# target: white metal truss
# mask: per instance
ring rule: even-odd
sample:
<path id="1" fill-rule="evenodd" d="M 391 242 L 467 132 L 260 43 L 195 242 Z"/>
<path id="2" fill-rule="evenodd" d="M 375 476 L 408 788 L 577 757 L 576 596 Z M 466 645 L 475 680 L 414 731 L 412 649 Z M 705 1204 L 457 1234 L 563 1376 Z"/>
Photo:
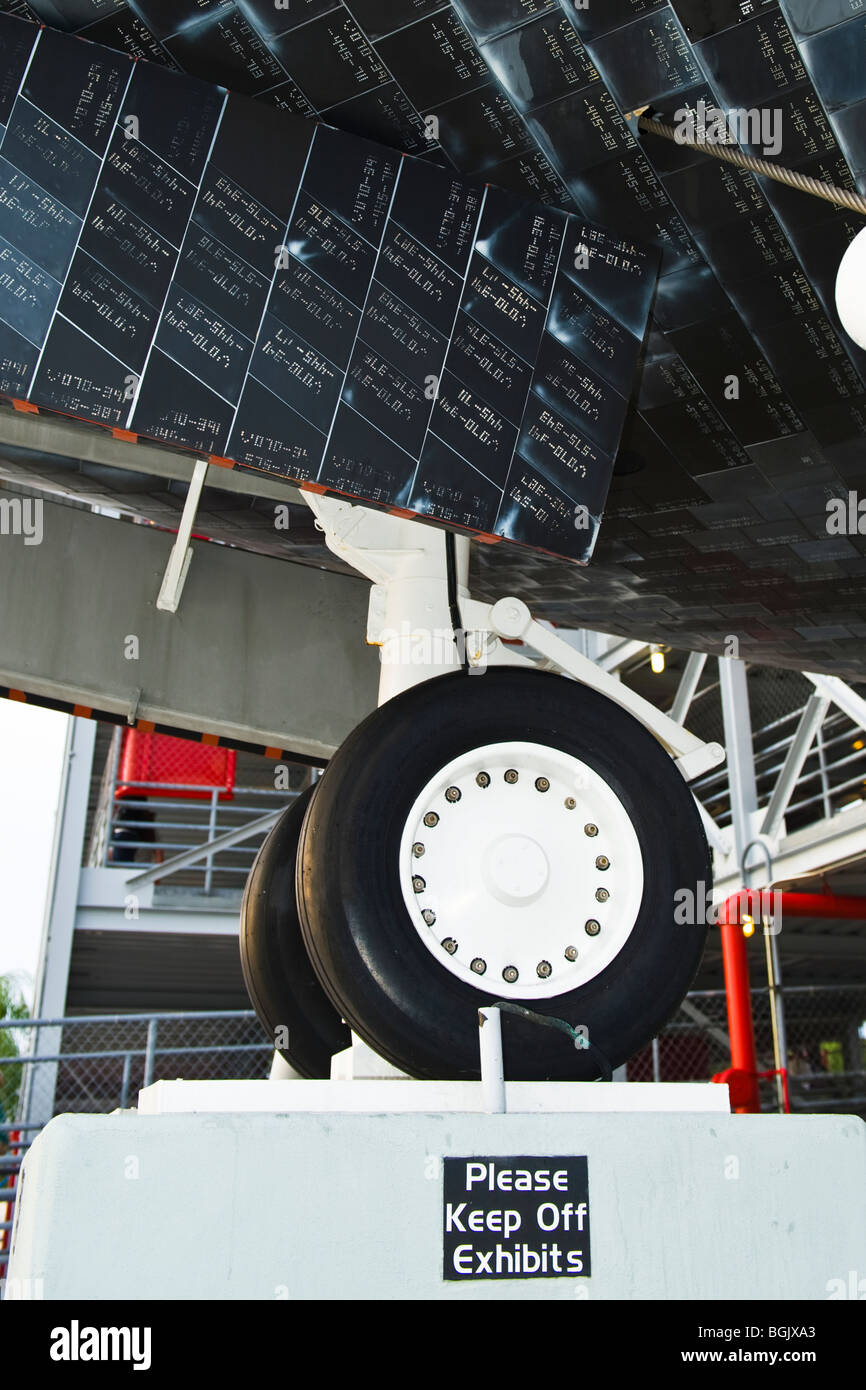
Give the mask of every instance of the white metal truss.
<path id="1" fill-rule="evenodd" d="M 856 724 L 862 729 L 866 729 L 866 700 L 850 688 L 844 681 L 837 677 L 808 672 L 804 672 L 805 677 L 812 682 L 817 691 L 835 704 Z"/>
<path id="2" fill-rule="evenodd" d="M 517 597 L 505 597 L 492 606 L 469 599 L 463 607 L 465 617 L 474 629 L 492 631 L 497 637 L 511 641 L 520 639 L 544 658 L 547 665 L 596 689 L 632 714 L 651 731 L 669 752 L 687 782 L 723 762 L 725 751 L 718 743 L 707 743 L 685 730 L 682 725 L 621 683 L 616 677 L 578 652 L 562 638 L 533 619 L 526 604 Z"/>
<path id="3" fill-rule="evenodd" d="M 860 727 L 866 730 L 866 701 L 840 678 L 807 672 L 803 673 L 815 688 L 802 711 L 766 804 L 759 806 L 749 704 L 744 663 L 725 658 L 719 658 L 719 677 L 727 746 L 732 825 L 720 832 L 721 846 L 716 847 L 714 896 L 720 902 L 742 887 L 769 887 L 792 879 L 810 876 L 852 861 L 866 854 L 866 803 L 827 814 L 810 825 L 788 834 L 784 820 L 801 773 L 832 703 Z"/>

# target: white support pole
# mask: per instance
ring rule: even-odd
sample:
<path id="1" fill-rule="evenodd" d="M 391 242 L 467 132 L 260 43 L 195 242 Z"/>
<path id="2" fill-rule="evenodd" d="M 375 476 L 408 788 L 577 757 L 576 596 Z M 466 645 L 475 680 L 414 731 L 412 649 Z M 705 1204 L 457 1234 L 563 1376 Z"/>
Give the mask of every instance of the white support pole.
<path id="1" fill-rule="evenodd" d="M 683 724 L 688 713 L 707 658 L 705 653 L 691 652 L 688 657 L 670 712 L 670 719 L 679 724 Z"/>
<path id="2" fill-rule="evenodd" d="M 611 673 L 617 670 L 627 662 L 649 650 L 649 644 L 639 640 L 624 640 L 597 657 L 596 664 L 602 669 Z"/>
<path id="3" fill-rule="evenodd" d="M 738 863 L 742 865 L 744 851 L 755 838 L 755 822 L 758 803 L 751 721 L 745 665 L 742 661 L 731 658 L 719 658 L 718 662 L 724 730 L 726 745 L 734 845 Z M 746 882 L 740 886 L 748 888 L 750 876 L 742 866 Z"/>
<path id="4" fill-rule="evenodd" d="M 381 647 L 379 706 L 421 681 L 435 678 L 461 666 L 463 636 L 461 620 L 459 633 L 455 631 L 456 617 L 449 608 L 446 574 L 446 533 L 427 527 L 422 544 L 395 555 L 393 571 L 386 584 L 374 586 L 371 594 L 368 639 Z M 469 539 L 455 536 L 458 610 L 460 599 L 468 598 Z"/>
<path id="5" fill-rule="evenodd" d="M 332 498 L 304 492 L 304 498 L 315 515 L 330 550 L 372 581 L 368 614 L 367 643 L 380 647 L 381 663 L 378 705 L 421 682 L 460 668 L 462 651 L 455 639 L 455 625 L 448 599 L 446 532 L 416 520 L 393 516 Z M 457 608 L 468 598 L 469 539 L 455 536 Z"/>
<path id="6" fill-rule="evenodd" d="M 838 677 L 809 672 L 803 672 L 805 676 L 815 687 L 820 694 L 825 696 L 848 716 L 860 728 L 866 730 L 866 700 L 858 694 L 844 681 Z"/>
<path id="7" fill-rule="evenodd" d="M 824 720 L 830 703 L 828 697 L 815 693 L 807 701 L 773 790 L 762 824 L 761 833 L 770 838 L 775 837 L 781 828 L 785 813 L 817 732 Z"/>
<path id="8" fill-rule="evenodd" d="M 506 1099 L 503 1064 L 501 1025 L 501 1014 L 499 1008 L 491 1005 L 478 1009 L 480 1064 L 482 1089 L 485 1111 L 489 1113 L 504 1113 L 506 1109 Z"/>
<path id="9" fill-rule="evenodd" d="M 34 1017 L 59 1018 L 65 1015 L 69 972 L 79 895 L 79 888 L 96 733 L 96 722 L 82 717 L 69 720 L 63 777 L 55 822 L 52 861 L 46 901 L 42 940 L 34 996 Z M 21 1106 L 24 1121 L 32 1125 L 45 1123 L 53 1116 L 58 1064 L 53 1061 L 27 1066 Z M 56 1056 L 61 1052 L 62 1028 L 47 1027 L 35 1030 L 33 1049 L 36 1055 Z"/>
<path id="10" fill-rule="evenodd" d="M 169 558 L 156 605 L 162 611 L 177 612 L 193 553 L 189 543 L 209 463 L 205 460 L 196 460 L 184 505 L 179 528 Z"/>

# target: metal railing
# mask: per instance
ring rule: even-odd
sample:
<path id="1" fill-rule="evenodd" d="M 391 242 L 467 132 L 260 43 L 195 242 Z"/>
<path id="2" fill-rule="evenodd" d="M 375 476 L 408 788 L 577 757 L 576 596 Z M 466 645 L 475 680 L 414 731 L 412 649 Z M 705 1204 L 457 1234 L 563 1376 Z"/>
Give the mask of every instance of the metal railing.
<path id="1" fill-rule="evenodd" d="M 240 894 L 259 848 L 275 819 L 297 796 L 300 786 L 289 789 L 240 785 L 233 788 L 231 799 L 223 799 L 227 790 L 224 786 L 123 780 L 119 775 L 120 730 L 115 734 L 100 789 L 87 862 L 89 867 L 132 867 L 141 873 L 164 866 L 154 881 L 210 895 L 219 890 Z"/>
<path id="2" fill-rule="evenodd" d="M 0 1020 L 0 1029 L 13 1039 L 18 1053 L 1 1058 L 3 1081 L 0 1097 L 6 1117 L 5 1126 L 24 1132 L 40 1129 L 49 1113 L 105 1112 L 135 1104 L 138 1089 L 157 1080 L 183 1075 L 187 1079 L 230 1077 L 245 1079 L 268 1077 L 274 1043 L 265 1036 L 253 1010 L 87 1015 L 52 1018 Z M 45 1118 L 32 1118 L 39 1111 Z"/>
<path id="3" fill-rule="evenodd" d="M 785 812 L 786 820 L 801 825 L 832 815 L 851 799 L 866 783 L 866 735 L 844 712 L 831 707 L 819 728 L 812 748 L 795 785 L 795 790 Z M 768 802 L 796 733 L 803 710 L 801 706 L 752 731 L 759 805 Z M 692 783 L 692 789 L 721 828 L 731 823 L 731 814 L 727 767 L 723 766 Z"/>

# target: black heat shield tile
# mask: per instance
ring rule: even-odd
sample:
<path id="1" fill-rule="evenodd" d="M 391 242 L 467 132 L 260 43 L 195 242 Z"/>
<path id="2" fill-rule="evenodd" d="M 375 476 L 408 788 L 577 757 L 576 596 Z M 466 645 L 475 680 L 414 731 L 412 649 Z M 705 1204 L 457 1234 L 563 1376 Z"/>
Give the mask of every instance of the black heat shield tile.
<path id="1" fill-rule="evenodd" d="M 791 27 L 796 34 L 806 37 L 819 33 L 862 13 L 863 6 L 861 0 L 780 0 L 781 7 Z"/>
<path id="2" fill-rule="evenodd" d="M 112 164 L 87 207 L 72 172 L 105 154 L 105 112 L 113 125 L 117 93 L 69 109 L 67 75 L 31 76 L 53 126 L 7 129 L 31 49 L 31 29 L 0 17 L 0 277 L 7 291 L 0 351 L 0 390 L 22 398 L 36 377 L 50 396 L 60 348 L 83 339 L 108 355 L 105 398 L 92 396 L 99 352 L 74 363 L 76 400 L 111 423 L 115 375 L 135 381 L 168 294 L 206 306 L 209 322 L 192 334 L 174 326 L 179 360 L 152 349 L 137 407 L 159 438 L 176 442 L 180 431 L 241 463 L 460 524 L 511 536 L 522 521 L 524 545 L 474 546 L 474 588 L 492 597 L 521 585 L 545 618 L 722 651 L 734 633 L 746 658 L 801 666 L 806 636 L 810 661 L 849 675 L 866 672 L 862 638 L 864 538 L 822 534 L 825 499 L 866 487 L 866 358 L 843 333 L 833 306 L 835 267 L 865 219 L 625 126 L 626 112 L 647 100 L 670 122 L 701 101 L 780 123 L 781 145 L 766 157 L 866 193 L 866 78 L 862 0 L 322 0 L 0 0 L 0 10 L 254 95 L 255 105 L 233 102 L 219 151 L 209 149 L 223 92 L 199 86 L 195 121 L 171 99 L 164 71 L 140 64 L 123 108 L 149 126 L 148 152 L 195 186 L 194 214 L 180 245 L 165 199 L 148 220 L 141 188 L 159 189 L 159 167 L 143 160 L 133 176 Z M 458 205 L 446 225 L 436 215 L 436 169 L 496 186 L 610 228 L 620 242 L 655 243 L 662 252 L 661 280 L 636 374 L 630 300 L 573 271 L 574 248 L 564 241 L 549 302 L 542 244 L 520 265 L 500 231 L 493 264 L 460 243 Z M 423 165 L 404 165 L 379 253 L 369 203 L 336 206 L 325 168 L 311 170 L 295 206 L 300 170 L 283 112 L 421 156 Z M 577 553 L 588 538 L 573 527 L 581 461 L 611 450 L 605 410 L 620 399 L 629 409 L 598 542 L 588 572 L 525 546 Z M 327 437 L 321 428 L 330 372 L 352 375 Z M 418 394 L 444 379 L 443 399 L 428 402 L 432 424 L 415 459 Z M 73 120 L 82 146 L 58 143 L 52 164 L 38 164 L 55 128 Z M 256 344 L 238 403 L 236 354 L 245 341 Z M 516 430 L 517 444 L 502 497 L 501 448 Z M 214 357 L 195 377 L 188 371 L 201 342 Z M 274 249 L 284 242 L 288 261 L 274 272 Z M 575 414 L 574 382 L 588 393 Z M 499 294 L 510 275 L 515 301 Z M 557 430 L 543 417 L 556 406 Z"/>
<path id="3" fill-rule="evenodd" d="M 73 36 L 31 28 L 32 59 L 22 68 L 21 24 L 3 19 L 13 38 L 6 91 L 19 81 L 0 152 L 8 192 L 0 207 L 0 350 L 21 400 L 380 505 L 408 510 L 585 563 L 595 543 L 657 277 L 659 254 L 588 221 L 430 166 L 362 138 L 310 123 L 182 75 L 147 68 Z M 567 345 L 547 326 L 552 309 L 570 297 L 591 306 L 617 356 L 609 368 L 581 343 Z M 168 47 L 210 46 L 239 18 L 230 6 L 212 10 L 165 40 Z M 336 9 L 302 27 L 306 47 L 355 22 Z M 374 80 L 385 73 L 366 41 L 349 54 L 348 86 L 358 81 L 358 54 Z M 294 46 L 295 32 L 276 37 L 275 52 Z M 315 81 L 334 88 L 322 61 Z M 163 23 L 168 12 L 154 4 L 150 17 Z M 31 379 L 22 390 L 21 370 L 32 361 Z M 247 64 L 251 49 L 233 48 Z"/>

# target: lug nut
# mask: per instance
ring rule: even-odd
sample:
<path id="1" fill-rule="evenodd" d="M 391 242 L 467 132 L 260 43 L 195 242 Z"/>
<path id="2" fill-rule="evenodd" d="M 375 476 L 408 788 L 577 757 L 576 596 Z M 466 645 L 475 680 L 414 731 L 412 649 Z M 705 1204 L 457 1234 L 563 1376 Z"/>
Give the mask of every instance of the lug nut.
<path id="1" fill-rule="evenodd" d="M 602 871 L 606 871 L 610 866 L 610 860 L 605 855 L 601 855 L 596 858 L 596 868 Z"/>
<path id="2" fill-rule="evenodd" d="M 514 965 L 509 965 L 503 969 L 502 974 L 504 980 L 509 983 L 513 983 L 517 981 L 519 974 L 518 970 Z"/>
<path id="3" fill-rule="evenodd" d="M 504 775 L 504 780 L 509 784 L 515 784 L 518 780 L 518 772 L 513 769 L 508 769 Z"/>
<path id="4" fill-rule="evenodd" d="M 484 788 L 488 787 L 490 784 L 490 777 L 488 773 L 484 771 L 477 773 L 476 782 L 479 787 Z"/>
<path id="5" fill-rule="evenodd" d="M 419 842 L 415 842 L 412 851 L 414 857 L 418 858 L 424 855 L 425 851 L 425 847 L 423 843 Z"/>
<path id="6" fill-rule="evenodd" d="M 585 930 L 587 934 L 592 937 L 598 935 L 601 929 L 600 924 L 596 919 L 590 919 L 585 924 Z"/>
<path id="7" fill-rule="evenodd" d="M 434 911 L 428 908 L 423 910 L 422 915 L 425 922 L 428 926 L 432 926 L 436 920 L 436 915 Z"/>
<path id="8" fill-rule="evenodd" d="M 452 937 L 447 937 L 441 941 L 441 945 L 446 952 L 451 955 L 455 954 L 458 948 L 458 943 Z"/>
<path id="9" fill-rule="evenodd" d="M 452 786 L 446 789 L 445 796 L 446 800 L 450 803 L 455 803 L 461 799 L 461 793 L 458 787 Z"/>
<path id="10" fill-rule="evenodd" d="M 479 975 L 484 974 L 487 968 L 486 963 L 482 958 L 474 958 L 471 963 L 470 967 L 473 972 Z"/>
<path id="11" fill-rule="evenodd" d="M 552 971 L 551 963 L 543 959 L 536 967 L 537 974 L 540 978 L 545 979 L 551 975 Z"/>
<path id="12" fill-rule="evenodd" d="M 431 811 L 424 815 L 424 825 L 428 827 L 435 827 L 439 821 L 439 817 L 437 813 Z"/>
<path id="13" fill-rule="evenodd" d="M 536 789 L 540 792 L 546 792 L 549 790 L 550 784 L 548 779 L 544 777 L 538 777 L 535 782 Z"/>
<path id="14" fill-rule="evenodd" d="M 607 901 L 610 895 L 608 889 L 601 887 L 596 890 L 595 894 L 596 900 L 602 903 Z"/>
<path id="15" fill-rule="evenodd" d="M 572 945 L 565 948 L 564 957 L 570 962 L 572 962 L 576 960 L 578 956 L 578 951 L 576 947 Z"/>
<path id="16" fill-rule="evenodd" d="M 564 804 L 566 809 L 571 810 L 575 809 L 577 804 L 575 798 L 569 796 L 565 798 Z"/>
<path id="17" fill-rule="evenodd" d="M 598 833 L 598 827 L 591 823 L 589 823 L 584 826 L 585 834 L 589 837 L 595 837 Z"/>
<path id="18" fill-rule="evenodd" d="M 426 887 L 426 883 L 423 877 L 415 875 L 412 880 L 413 891 L 417 894 L 422 893 Z"/>

